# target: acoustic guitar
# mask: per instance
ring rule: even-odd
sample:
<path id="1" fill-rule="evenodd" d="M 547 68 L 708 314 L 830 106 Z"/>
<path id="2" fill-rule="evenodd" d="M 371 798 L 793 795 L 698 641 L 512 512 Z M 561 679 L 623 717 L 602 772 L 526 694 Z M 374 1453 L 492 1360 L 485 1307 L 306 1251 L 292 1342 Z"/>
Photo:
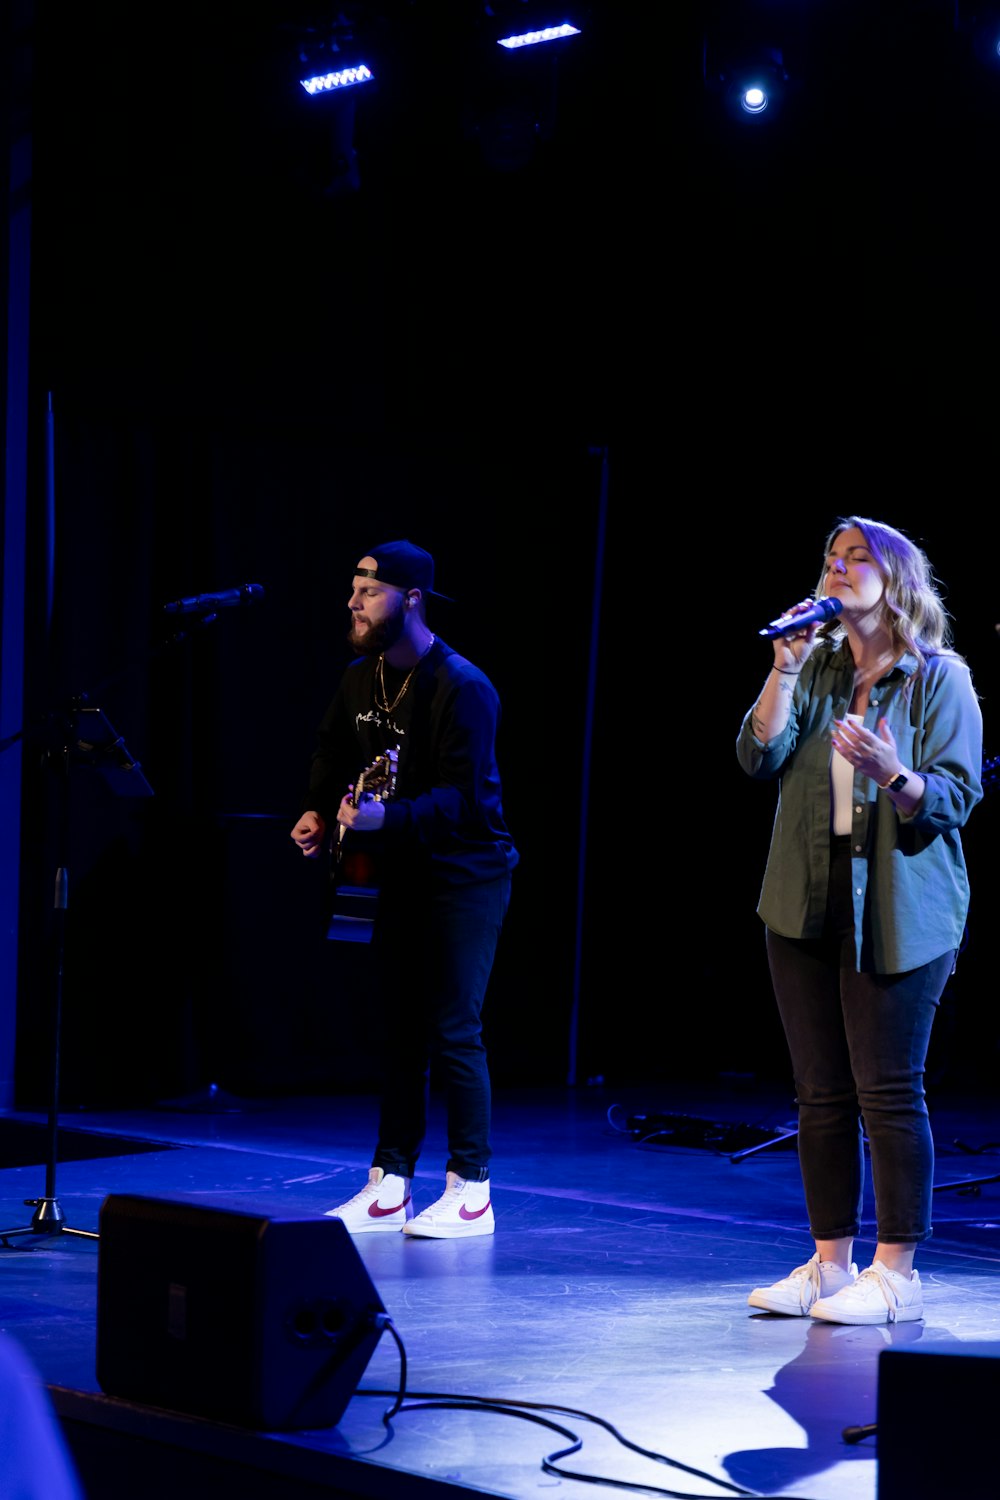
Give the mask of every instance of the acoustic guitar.
<path id="1" fill-rule="evenodd" d="M 332 840 L 326 918 L 326 938 L 338 941 L 370 942 L 378 900 L 378 870 L 377 835 L 370 833 L 355 833 L 338 823 Z M 399 750 L 398 746 L 379 756 L 359 774 L 351 794 L 351 805 L 357 807 L 365 800 L 388 800 L 395 790 Z"/>

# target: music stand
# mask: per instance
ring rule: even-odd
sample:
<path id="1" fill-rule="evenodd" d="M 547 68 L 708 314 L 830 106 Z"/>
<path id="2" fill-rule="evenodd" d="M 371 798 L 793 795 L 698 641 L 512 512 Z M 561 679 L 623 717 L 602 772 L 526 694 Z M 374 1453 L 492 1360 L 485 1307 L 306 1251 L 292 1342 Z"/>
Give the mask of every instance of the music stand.
<path id="1" fill-rule="evenodd" d="M 69 1227 L 56 1195 L 62 1001 L 65 954 L 65 924 L 68 899 L 68 874 L 65 861 L 68 829 L 68 798 L 70 765 L 75 764 L 96 769 L 116 795 L 149 796 L 154 794 L 137 761 L 130 756 L 122 740 L 100 708 L 89 704 L 85 695 L 74 701 L 66 718 L 55 720 L 55 743 L 48 748 L 47 763 L 56 765 L 61 778 L 57 825 L 58 853 L 54 899 L 55 973 L 52 1025 L 51 1091 L 48 1119 L 48 1145 L 44 1196 L 24 1202 L 35 1210 L 29 1225 L 0 1230 L 0 1248 L 10 1249 L 10 1240 L 24 1236 L 44 1238 L 65 1234 L 96 1240 L 98 1233 Z"/>

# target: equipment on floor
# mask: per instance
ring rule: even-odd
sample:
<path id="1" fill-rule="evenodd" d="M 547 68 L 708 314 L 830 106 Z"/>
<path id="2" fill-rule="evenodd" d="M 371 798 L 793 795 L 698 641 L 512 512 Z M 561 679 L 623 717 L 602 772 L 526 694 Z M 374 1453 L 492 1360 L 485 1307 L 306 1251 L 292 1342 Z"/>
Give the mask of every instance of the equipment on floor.
<path id="1" fill-rule="evenodd" d="M 55 945 L 55 972 L 51 1024 L 50 1096 L 48 1118 L 48 1146 L 44 1196 L 26 1201 L 35 1211 L 28 1225 L 0 1230 L 0 1247 L 11 1248 L 9 1240 L 31 1235 L 39 1243 L 59 1234 L 95 1239 L 95 1232 L 70 1227 L 56 1195 L 63 987 L 65 964 L 65 931 L 69 886 L 67 863 L 70 775 L 74 765 L 98 770 L 115 795 L 147 797 L 154 794 L 141 769 L 101 709 L 89 702 L 86 693 L 72 701 L 66 712 L 49 715 L 44 733 L 38 732 L 45 749 L 45 762 L 57 778 L 56 834 L 58 843 L 54 890 L 53 932 Z"/>
<path id="2" fill-rule="evenodd" d="M 877 1429 L 878 1500 L 913 1500 L 917 1496 L 984 1496 L 996 1492 L 996 1438 L 989 1416 L 1000 1403 L 1000 1342 L 957 1342 L 951 1347 L 936 1344 L 882 1349 L 878 1362 Z"/>
<path id="3" fill-rule="evenodd" d="M 268 1431 L 298 1430 L 337 1425 L 387 1324 L 386 1310 L 342 1221 L 333 1218 L 283 1219 L 182 1198 L 110 1193 L 99 1213 L 97 1379 L 104 1394 L 149 1406 Z"/>

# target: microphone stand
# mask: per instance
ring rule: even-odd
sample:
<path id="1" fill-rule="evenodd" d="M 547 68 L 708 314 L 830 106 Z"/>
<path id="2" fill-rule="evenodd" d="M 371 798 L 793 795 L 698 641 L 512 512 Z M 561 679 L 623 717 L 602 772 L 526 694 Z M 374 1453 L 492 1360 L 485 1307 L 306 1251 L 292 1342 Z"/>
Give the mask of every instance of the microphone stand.
<path id="1" fill-rule="evenodd" d="M 125 794 L 149 796 L 153 793 L 138 764 L 131 756 L 102 711 L 89 705 L 85 696 L 73 701 L 68 717 L 54 721 L 54 740 L 46 751 L 46 764 L 55 767 L 59 778 L 57 826 L 57 867 L 55 872 L 53 929 L 55 958 L 55 971 L 51 1026 L 51 1063 L 44 1195 L 24 1202 L 35 1211 L 29 1224 L 0 1230 L 0 1248 L 14 1248 L 9 1241 L 27 1236 L 40 1240 L 64 1234 L 97 1240 L 98 1233 L 69 1226 L 56 1194 L 61 1057 L 62 1006 L 65 970 L 66 928 L 69 883 L 67 865 L 70 766 L 75 762 L 99 769 L 114 790 Z"/>
<path id="2" fill-rule="evenodd" d="M 56 768 L 59 779 L 56 822 L 57 860 L 54 887 L 53 926 L 55 968 L 51 1022 L 51 1060 L 44 1195 L 24 1202 L 35 1211 L 29 1224 L 0 1229 L 0 1249 L 13 1249 L 11 1241 L 29 1237 L 36 1241 L 66 1235 L 97 1240 L 98 1233 L 69 1226 L 56 1194 L 61 1062 L 61 1042 L 69 881 L 67 865 L 70 771 L 74 763 L 98 769 L 118 795 L 149 796 L 154 794 L 137 760 L 130 756 L 122 740 L 100 708 L 91 704 L 87 693 L 72 699 L 67 713 L 50 715 L 42 738 L 47 766 Z M 207 595 L 164 608 L 167 614 L 183 613 L 190 616 L 185 629 L 173 631 L 163 649 L 182 642 L 217 619 L 216 606 L 234 601 L 230 596 Z M 213 1083 L 207 1091 L 212 1108 L 232 1112 L 240 1107 L 231 1096 L 222 1095 Z M 259 598 L 263 592 L 258 585 L 249 585 L 232 593 L 241 601 Z M 22 729 L 0 743 L 0 753 L 25 736 Z M 165 1107 L 198 1108 L 200 1101 L 194 1097 Z"/>

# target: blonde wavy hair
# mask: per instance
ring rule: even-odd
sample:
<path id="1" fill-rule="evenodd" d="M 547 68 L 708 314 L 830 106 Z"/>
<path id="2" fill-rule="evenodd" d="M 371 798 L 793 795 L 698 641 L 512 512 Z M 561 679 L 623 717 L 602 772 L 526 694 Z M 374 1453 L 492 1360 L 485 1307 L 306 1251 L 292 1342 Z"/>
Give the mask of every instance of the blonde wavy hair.
<path id="1" fill-rule="evenodd" d="M 917 659 L 918 671 L 924 669 L 928 656 L 938 654 L 959 655 L 953 650 L 951 619 L 945 607 L 929 561 L 923 550 L 901 531 L 883 522 L 860 516 L 839 517 L 828 536 L 824 550 L 824 568 L 816 589 L 817 599 L 824 594 L 826 574 L 825 562 L 837 537 L 846 530 L 854 528 L 861 532 L 883 578 L 882 618 L 898 650 L 908 649 Z M 835 620 L 821 627 L 822 634 L 834 634 L 841 628 Z"/>

